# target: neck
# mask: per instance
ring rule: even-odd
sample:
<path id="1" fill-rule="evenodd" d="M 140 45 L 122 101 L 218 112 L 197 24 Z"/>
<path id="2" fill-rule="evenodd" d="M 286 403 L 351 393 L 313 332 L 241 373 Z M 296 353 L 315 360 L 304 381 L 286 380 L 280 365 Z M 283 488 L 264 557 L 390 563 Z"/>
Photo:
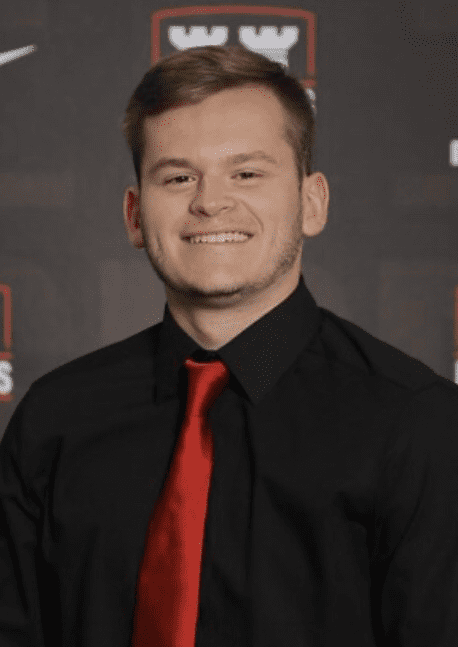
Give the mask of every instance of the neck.
<path id="1" fill-rule="evenodd" d="M 233 295 L 232 303 L 222 307 L 220 303 L 217 307 L 203 304 L 196 306 L 195 299 L 192 304 L 181 294 L 175 292 L 166 287 L 167 301 L 170 312 L 178 325 L 205 350 L 218 350 L 289 297 L 298 286 L 298 278 L 294 282 L 290 281 L 280 285 L 271 286 L 261 294 L 257 292 L 251 295 Z"/>

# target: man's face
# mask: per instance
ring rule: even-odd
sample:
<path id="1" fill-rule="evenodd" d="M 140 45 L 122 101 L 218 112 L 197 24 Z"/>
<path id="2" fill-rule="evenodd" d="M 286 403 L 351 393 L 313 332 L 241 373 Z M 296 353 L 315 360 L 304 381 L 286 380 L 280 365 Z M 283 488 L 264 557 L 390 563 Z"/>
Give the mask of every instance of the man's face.
<path id="1" fill-rule="evenodd" d="M 262 86 L 251 85 L 220 91 L 198 104 L 170 110 L 160 115 L 146 118 L 144 124 L 144 150 L 141 168 L 141 194 L 132 187 L 126 190 L 124 202 L 125 221 L 131 241 L 137 247 L 145 246 L 153 267 L 165 285 L 168 297 L 174 296 L 205 307 L 221 307 L 261 297 L 262 290 L 275 288 L 275 283 L 289 281 L 295 288 L 300 272 L 303 237 L 303 202 L 297 177 L 293 150 L 283 138 L 284 116 L 281 104 L 271 91 Z M 223 232 L 249 232 L 251 236 L 243 242 L 191 242 L 183 236 L 193 233 Z M 274 160 L 256 159 L 234 162 L 231 157 L 261 151 Z M 180 158 L 184 163 L 171 162 L 154 169 L 157 162 L 168 158 Z"/>

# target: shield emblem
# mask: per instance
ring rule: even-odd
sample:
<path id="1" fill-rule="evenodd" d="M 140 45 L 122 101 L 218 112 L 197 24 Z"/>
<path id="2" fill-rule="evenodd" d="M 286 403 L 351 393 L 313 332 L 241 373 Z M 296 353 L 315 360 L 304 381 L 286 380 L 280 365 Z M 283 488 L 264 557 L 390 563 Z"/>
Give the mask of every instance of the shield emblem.
<path id="1" fill-rule="evenodd" d="M 192 47 L 201 47 L 209 45 L 234 45 L 239 44 L 280 64 L 300 81 L 306 91 L 315 114 L 316 114 L 316 95 L 314 90 L 316 86 L 316 14 L 310 11 L 285 7 L 228 5 L 216 6 L 191 6 L 158 10 L 151 14 L 151 61 L 152 65 L 163 56 Z"/>

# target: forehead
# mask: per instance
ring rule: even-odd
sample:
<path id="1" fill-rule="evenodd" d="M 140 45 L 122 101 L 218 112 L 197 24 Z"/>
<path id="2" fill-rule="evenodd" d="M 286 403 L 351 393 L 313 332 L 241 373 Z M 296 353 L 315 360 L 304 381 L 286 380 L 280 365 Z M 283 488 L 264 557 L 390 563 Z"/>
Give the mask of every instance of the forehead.
<path id="1" fill-rule="evenodd" d="M 224 90 L 209 96 L 198 104 L 174 108 L 155 116 L 147 117 L 144 122 L 144 135 L 145 149 L 149 149 L 151 153 L 158 154 L 179 142 L 180 147 L 184 147 L 188 144 L 195 146 L 196 141 L 211 143 L 217 146 L 226 145 L 228 140 L 245 138 L 265 144 L 270 141 L 278 146 L 283 137 L 285 122 L 285 112 L 279 100 L 269 88 L 252 84 L 245 86 Z"/>

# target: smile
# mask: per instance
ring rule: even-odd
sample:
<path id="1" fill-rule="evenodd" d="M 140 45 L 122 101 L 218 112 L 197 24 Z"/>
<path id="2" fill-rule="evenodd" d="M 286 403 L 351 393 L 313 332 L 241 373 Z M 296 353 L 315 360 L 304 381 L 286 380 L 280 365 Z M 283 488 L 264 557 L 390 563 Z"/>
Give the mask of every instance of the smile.
<path id="1" fill-rule="evenodd" d="M 191 244 L 216 244 L 239 243 L 247 242 L 249 240 L 254 236 L 240 233 L 231 233 L 227 233 L 219 234 L 214 234 L 198 236 L 194 236 L 190 238 L 185 238 L 185 240 Z"/>

